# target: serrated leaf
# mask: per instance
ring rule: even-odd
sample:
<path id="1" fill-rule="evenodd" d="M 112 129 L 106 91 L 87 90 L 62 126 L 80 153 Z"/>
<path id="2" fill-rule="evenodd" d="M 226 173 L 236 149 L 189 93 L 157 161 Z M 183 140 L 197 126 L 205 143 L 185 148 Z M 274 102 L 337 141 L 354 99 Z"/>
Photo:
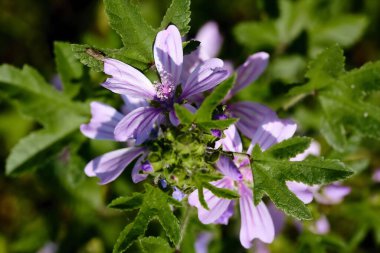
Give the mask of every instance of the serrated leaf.
<path id="1" fill-rule="evenodd" d="M 152 46 L 156 35 L 156 30 L 151 27 L 144 19 L 141 14 L 139 8 L 134 4 L 132 0 L 105 0 L 104 2 L 106 11 L 111 27 L 118 33 L 122 40 L 124 47 L 128 50 L 138 52 L 144 57 L 144 62 L 153 62 Z"/>
<path id="2" fill-rule="evenodd" d="M 80 87 L 80 80 L 83 74 L 83 66 L 77 60 L 74 55 L 69 43 L 59 42 L 55 42 L 54 47 L 55 61 L 59 75 L 63 85 L 63 92 L 69 96 L 69 97 L 73 97 L 79 93 Z"/>
<path id="3" fill-rule="evenodd" d="M 230 199 L 234 199 L 239 198 L 239 194 L 235 191 L 230 190 L 225 188 L 219 188 L 209 183 L 203 183 L 204 188 L 208 189 L 209 190 L 216 196 L 222 198 Z"/>
<path id="4" fill-rule="evenodd" d="M 212 120 L 212 113 L 225 97 L 230 89 L 231 89 L 235 80 L 235 75 L 229 78 L 217 86 L 209 96 L 204 100 L 199 108 L 196 113 L 196 122 L 204 122 Z"/>
<path id="5" fill-rule="evenodd" d="M 185 107 L 178 104 L 175 104 L 174 106 L 176 114 L 176 115 L 180 121 L 180 123 L 187 125 L 192 123 L 194 119 L 194 114 L 193 114 L 186 108 Z"/>
<path id="6" fill-rule="evenodd" d="M 163 227 L 168 238 L 174 244 L 178 243 L 180 239 L 180 228 L 178 220 L 174 215 L 169 205 L 169 199 L 172 198 L 159 189 L 145 183 L 145 192 L 143 196 L 143 200 L 139 211 L 133 222 L 126 226 L 126 227 L 121 233 L 114 247 L 113 252 L 123 252 L 129 248 L 133 242 L 139 239 L 140 236 L 144 235 L 148 225 L 153 219 L 157 219 Z"/>
<path id="7" fill-rule="evenodd" d="M 274 145 L 268 149 L 267 148 L 266 153 L 278 159 L 288 159 L 296 156 L 296 155 L 301 153 L 309 147 L 311 142 L 311 138 L 305 137 L 293 137 L 293 138 L 285 140 L 279 143 Z"/>
<path id="8" fill-rule="evenodd" d="M 174 252 L 174 249 L 170 247 L 170 246 L 167 241 L 160 237 L 144 237 L 138 239 L 138 243 L 140 248 L 143 253 L 167 253 Z"/>
<path id="9" fill-rule="evenodd" d="M 144 197 L 142 193 L 133 193 L 132 196 L 123 197 L 119 197 L 113 200 L 108 206 L 108 207 L 113 208 L 125 210 L 131 210 L 136 209 L 141 207 Z"/>
<path id="10" fill-rule="evenodd" d="M 328 48 L 318 55 L 315 59 L 310 62 L 306 76 L 310 81 L 305 85 L 293 88 L 289 93 L 291 95 L 296 95 L 304 93 L 307 93 L 327 87 L 340 76 L 345 72 L 344 66 L 345 62 L 345 58 L 343 54 L 343 50 L 337 45 Z"/>
<path id="11" fill-rule="evenodd" d="M 23 139 L 15 146 L 7 160 L 6 169 L 7 174 L 14 174 L 36 167 L 30 165 L 38 165 L 40 159 L 44 160 L 44 157 L 51 157 L 62 145 L 65 139 L 69 136 L 79 131 L 79 125 L 87 120 L 88 107 L 83 104 L 73 102 L 67 97 L 56 90 L 41 77 L 38 72 L 26 65 L 22 70 L 3 64 L 0 68 L 0 93 L 2 93 L 17 107 L 20 112 L 42 124 L 45 128 L 31 134 Z"/>
<path id="12" fill-rule="evenodd" d="M 348 87 L 352 89 L 354 94 L 361 96 L 368 93 L 380 90 L 380 61 L 376 62 L 370 62 L 357 69 L 352 70 L 342 77 L 342 79 Z"/>
<path id="13" fill-rule="evenodd" d="M 277 180 L 273 178 L 270 174 L 262 165 L 257 163 L 258 164 L 254 164 L 252 171 L 255 179 L 254 188 L 254 198 L 256 206 L 260 202 L 265 192 L 276 206 L 287 214 L 295 218 L 302 220 L 308 220 L 312 218 L 311 213 L 301 200 L 298 199 L 287 187 L 285 183 Z"/>
<path id="14" fill-rule="evenodd" d="M 160 26 L 160 30 L 162 30 L 166 28 L 171 23 L 177 26 L 182 36 L 183 36 L 190 30 L 190 26 L 189 25 L 191 13 L 190 8 L 190 0 L 172 0 L 170 7 L 168 8 Z"/>

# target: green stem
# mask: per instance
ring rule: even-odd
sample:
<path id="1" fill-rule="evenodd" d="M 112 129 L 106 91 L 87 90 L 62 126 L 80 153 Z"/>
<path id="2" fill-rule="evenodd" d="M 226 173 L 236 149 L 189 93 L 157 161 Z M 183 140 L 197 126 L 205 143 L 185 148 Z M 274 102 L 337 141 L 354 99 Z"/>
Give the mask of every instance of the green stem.
<path id="1" fill-rule="evenodd" d="M 190 216 L 190 207 L 187 203 L 184 208 L 185 208 L 185 213 L 183 217 L 181 228 L 180 238 L 177 244 L 176 245 L 176 252 L 180 252 L 180 247 L 183 240 L 184 235 L 185 231 L 186 231 Z"/>

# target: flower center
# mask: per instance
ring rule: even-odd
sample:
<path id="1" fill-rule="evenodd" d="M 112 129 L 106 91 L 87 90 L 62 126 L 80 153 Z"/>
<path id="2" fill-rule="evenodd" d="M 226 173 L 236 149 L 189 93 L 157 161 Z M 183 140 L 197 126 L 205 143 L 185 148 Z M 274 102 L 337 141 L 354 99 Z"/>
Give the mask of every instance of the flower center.
<path id="1" fill-rule="evenodd" d="M 169 99 L 173 96 L 173 94 L 175 91 L 175 85 L 173 81 L 173 78 L 171 74 L 165 71 L 162 71 L 160 74 L 161 79 L 161 83 L 157 83 L 156 86 L 157 94 L 157 98 L 161 100 L 161 101 L 165 101 Z"/>

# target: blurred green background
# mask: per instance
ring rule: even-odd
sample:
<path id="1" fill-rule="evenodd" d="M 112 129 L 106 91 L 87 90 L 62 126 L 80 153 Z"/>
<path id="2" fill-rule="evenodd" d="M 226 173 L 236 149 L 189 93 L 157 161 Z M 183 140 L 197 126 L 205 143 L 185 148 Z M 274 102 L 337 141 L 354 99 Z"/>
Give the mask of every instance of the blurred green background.
<path id="1" fill-rule="evenodd" d="M 295 101 L 285 96 L 289 89 L 303 82 L 308 60 L 313 59 L 323 48 L 339 43 L 345 50 L 348 69 L 360 66 L 366 62 L 380 59 L 380 0 L 317 0 L 289 1 L 287 5 L 280 0 L 193 0 L 191 5 L 192 15 L 190 37 L 194 36 L 199 28 L 209 20 L 217 21 L 225 40 L 219 58 L 231 60 L 236 65 L 241 64 L 249 54 L 261 50 L 268 51 L 271 55 L 270 67 L 261 79 L 238 96 L 243 99 L 262 102 L 277 110 L 281 116 L 291 116 L 300 124 L 299 131 L 320 141 L 324 155 L 340 157 L 349 162 L 359 173 L 347 183 L 354 189 L 352 193 L 342 205 L 331 207 L 311 207 L 329 215 L 333 232 L 328 236 L 314 236 L 306 232 L 301 237 L 291 224 L 271 247 L 273 252 L 340 252 L 338 245 L 344 242 L 350 252 L 380 252 L 380 238 L 379 185 L 372 182 L 370 178 L 375 168 L 380 167 L 380 143 L 369 139 L 351 138 L 352 149 L 343 154 L 336 154 L 326 143 L 319 133 L 319 117 L 320 111 L 313 98 Z M 18 113 L 14 105 L 0 94 L 0 252 L 36 252 L 45 246 L 58 245 L 58 252 L 110 252 L 119 233 L 133 214 L 129 216 L 109 209 L 105 206 L 113 197 L 130 193 L 141 186 L 132 184 L 128 172 L 120 179 L 108 186 L 98 186 L 95 179 L 87 179 L 83 172 L 85 163 L 97 155 L 113 149 L 115 144 L 97 141 L 88 141 L 79 134 L 60 151 L 58 156 L 48 157 L 48 166 L 37 166 L 33 173 L 26 173 L 14 178 L 5 176 L 5 161 L 11 149 L 20 138 L 41 126 Z M 53 82 L 57 80 L 53 51 L 54 41 L 63 41 L 73 43 L 84 43 L 100 47 L 118 48 L 122 45 L 116 34 L 109 28 L 102 1 L 68 0 L 0 0 L 0 63 L 7 63 L 20 67 L 27 64 L 37 68 L 47 80 Z M 148 22 L 157 28 L 170 0 L 140 0 L 142 13 Z M 232 226 L 224 227 L 219 234 L 224 236 L 223 245 L 212 246 L 213 252 L 244 252 L 237 238 L 238 221 L 234 221 Z M 105 93 L 98 86 L 104 76 L 89 72 L 90 82 L 98 97 Z M 80 157 L 76 160 L 67 158 L 72 150 L 79 150 Z"/>

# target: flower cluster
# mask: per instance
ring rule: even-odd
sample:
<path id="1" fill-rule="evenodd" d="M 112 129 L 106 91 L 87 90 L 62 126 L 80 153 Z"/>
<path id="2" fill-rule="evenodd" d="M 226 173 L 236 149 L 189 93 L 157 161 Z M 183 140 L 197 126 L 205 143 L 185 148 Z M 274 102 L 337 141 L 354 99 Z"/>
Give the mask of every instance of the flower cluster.
<path id="1" fill-rule="evenodd" d="M 257 79 L 264 72 L 269 60 L 269 55 L 264 52 L 254 53 L 239 67 L 234 71 L 230 63 L 226 63 L 215 57 L 221 46 L 222 38 L 218 31 L 215 23 L 208 23 L 195 38 L 202 43 L 192 54 L 184 55 L 181 35 L 176 26 L 171 25 L 157 34 L 153 49 L 157 80 L 150 80 L 143 73 L 129 65 L 118 60 L 108 58 L 104 59 L 104 73 L 111 76 L 101 85 L 111 91 L 121 95 L 124 101 L 122 113 L 107 105 L 97 102 L 91 103 L 92 118 L 90 122 L 81 126 L 81 132 L 89 138 L 113 140 L 126 143 L 127 147 L 107 153 L 89 162 L 85 168 L 86 175 L 99 178 L 101 184 L 106 184 L 116 179 L 133 161 L 132 178 L 134 183 L 143 182 L 150 174 L 161 188 L 171 187 L 172 196 L 179 201 L 187 198 L 189 204 L 197 208 L 199 220 L 205 224 L 215 223 L 227 224 L 235 209 L 235 204 L 239 206 L 241 220 L 240 239 L 242 246 L 250 249 L 253 240 L 257 238 L 266 243 L 273 242 L 275 230 L 271 215 L 265 203 L 254 204 L 252 186 L 255 180 L 252 174 L 250 155 L 257 144 L 264 151 L 277 143 L 290 138 L 295 134 L 297 126 L 292 120 L 279 118 L 275 112 L 263 105 L 251 102 L 234 102 L 234 95 Z M 204 93 L 213 89 L 232 75 L 237 75 L 234 84 L 224 98 L 213 116 L 216 120 L 233 118 L 239 120 L 224 130 L 213 129 L 207 133 L 193 125 L 187 128 L 183 128 L 175 109 L 175 104 L 181 105 L 191 113 L 195 113 L 204 100 Z M 323 203 L 337 202 L 350 191 L 337 184 L 322 188 L 289 181 L 287 185 L 303 202 L 308 203 L 314 198 Z M 220 189 L 227 189 L 238 193 L 238 199 L 229 199 L 216 196 L 210 189 L 197 189 L 196 176 L 206 172 L 210 174 L 209 184 Z M 308 154 L 319 155 L 314 144 L 309 149 L 292 160 L 304 160 Z M 250 139 L 250 144 L 244 149 L 242 138 Z"/>

